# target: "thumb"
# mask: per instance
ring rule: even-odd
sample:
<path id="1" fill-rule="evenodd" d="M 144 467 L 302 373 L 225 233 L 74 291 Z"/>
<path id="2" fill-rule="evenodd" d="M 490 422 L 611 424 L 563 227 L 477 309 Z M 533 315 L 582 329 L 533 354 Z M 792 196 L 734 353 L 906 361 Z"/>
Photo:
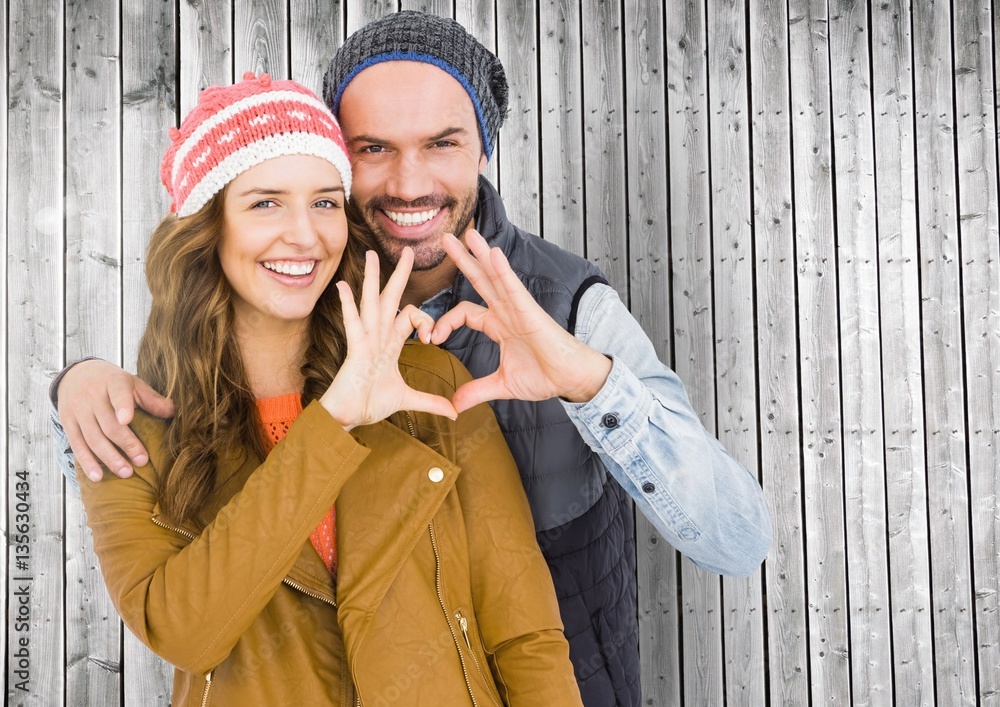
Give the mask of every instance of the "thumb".
<path id="1" fill-rule="evenodd" d="M 149 413 L 157 417 L 165 419 L 173 417 L 174 413 L 174 406 L 173 401 L 165 397 L 156 391 L 143 380 L 136 378 L 136 382 L 134 390 L 134 395 L 137 406 Z"/>
<path id="2" fill-rule="evenodd" d="M 509 399 L 513 397 L 502 383 L 498 373 L 494 373 L 482 378 L 469 381 L 458 387 L 452 397 L 452 403 L 456 411 L 460 413 L 484 402 L 501 399 Z"/>

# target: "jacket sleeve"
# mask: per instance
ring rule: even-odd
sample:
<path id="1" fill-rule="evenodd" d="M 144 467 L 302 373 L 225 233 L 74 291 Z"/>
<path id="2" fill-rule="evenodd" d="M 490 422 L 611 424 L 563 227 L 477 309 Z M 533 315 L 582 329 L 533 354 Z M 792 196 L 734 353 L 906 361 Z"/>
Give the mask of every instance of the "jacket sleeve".
<path id="1" fill-rule="evenodd" d="M 78 471 L 81 493 L 94 539 L 94 547 L 110 596 L 127 627 L 147 646 L 180 669 L 204 676 L 222 662 L 278 589 L 319 520 L 333 504 L 340 488 L 369 453 L 339 426 L 318 403 L 313 403 L 303 412 L 284 438 L 252 474 L 244 486 L 197 536 L 152 520 L 157 500 L 155 463 L 163 464 L 163 421 L 140 414 L 132 425 L 150 452 L 151 463 L 126 479 L 111 477 L 95 484 Z"/>
<path id="2" fill-rule="evenodd" d="M 490 406 L 482 404 L 460 415 L 456 424 L 457 460 L 462 468 L 457 483 L 466 520 L 476 616 L 497 686 L 508 705 L 581 705 L 550 572 L 538 547 L 524 487 Z M 470 378 L 464 368 L 457 365 L 458 386 Z"/>
<path id="3" fill-rule="evenodd" d="M 677 374 L 657 358 L 653 344 L 611 287 L 594 284 L 580 298 L 574 335 L 591 347 L 612 357 L 612 370 L 604 386 L 590 402 L 578 404 L 563 401 L 563 407 L 585 441 L 598 454 L 610 472 L 663 537 L 698 566 L 720 574 L 745 576 L 754 572 L 767 555 L 772 539 L 771 519 L 760 484 L 701 423 Z"/>

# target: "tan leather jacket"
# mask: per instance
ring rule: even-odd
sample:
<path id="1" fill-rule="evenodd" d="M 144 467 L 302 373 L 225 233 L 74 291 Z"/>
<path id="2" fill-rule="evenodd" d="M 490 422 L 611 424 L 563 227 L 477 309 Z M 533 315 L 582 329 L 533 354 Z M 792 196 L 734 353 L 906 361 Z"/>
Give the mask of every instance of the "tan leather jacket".
<path id="1" fill-rule="evenodd" d="M 165 422 L 139 413 L 132 425 L 150 452 L 150 463 L 125 480 L 111 477 L 95 485 L 77 472 L 96 550 L 110 595 L 125 623 L 145 644 L 176 666 L 172 704 L 363 705 L 580 705 L 549 572 L 537 546 L 523 487 L 489 407 L 484 404 L 459 416 L 458 421 L 419 413 L 399 413 L 392 420 L 346 432 L 314 401 L 263 463 L 221 463 L 211 506 L 215 519 L 202 529 L 178 527 L 158 515 L 157 482 L 169 461 L 163 447 Z M 406 345 L 399 365 L 407 382 L 416 388 L 448 396 L 469 374 L 452 356 L 428 346 Z M 338 574 L 336 587 L 307 537 L 333 502 L 337 511 Z"/>

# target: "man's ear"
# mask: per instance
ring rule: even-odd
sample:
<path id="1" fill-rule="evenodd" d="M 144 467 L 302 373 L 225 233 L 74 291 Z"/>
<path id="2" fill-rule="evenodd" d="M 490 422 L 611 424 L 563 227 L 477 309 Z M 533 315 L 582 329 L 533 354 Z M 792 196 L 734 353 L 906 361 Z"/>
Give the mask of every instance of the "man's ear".
<path id="1" fill-rule="evenodd" d="M 487 155 L 483 152 L 480 159 L 478 169 L 480 174 L 482 174 L 487 166 L 488 160 Z"/>

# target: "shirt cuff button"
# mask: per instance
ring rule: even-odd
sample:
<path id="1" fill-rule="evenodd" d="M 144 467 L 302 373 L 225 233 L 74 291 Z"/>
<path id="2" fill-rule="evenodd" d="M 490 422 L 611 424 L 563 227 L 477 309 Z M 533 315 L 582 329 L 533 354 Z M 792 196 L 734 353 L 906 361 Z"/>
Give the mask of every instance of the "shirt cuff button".
<path id="1" fill-rule="evenodd" d="M 645 482 L 642 486 L 643 492 L 649 494 L 654 492 L 656 488 L 654 484 L 650 482 Z"/>
<path id="2" fill-rule="evenodd" d="M 608 429 L 614 429 L 618 427 L 619 423 L 619 419 L 616 413 L 607 413 L 602 417 L 601 422 L 601 426 Z"/>

